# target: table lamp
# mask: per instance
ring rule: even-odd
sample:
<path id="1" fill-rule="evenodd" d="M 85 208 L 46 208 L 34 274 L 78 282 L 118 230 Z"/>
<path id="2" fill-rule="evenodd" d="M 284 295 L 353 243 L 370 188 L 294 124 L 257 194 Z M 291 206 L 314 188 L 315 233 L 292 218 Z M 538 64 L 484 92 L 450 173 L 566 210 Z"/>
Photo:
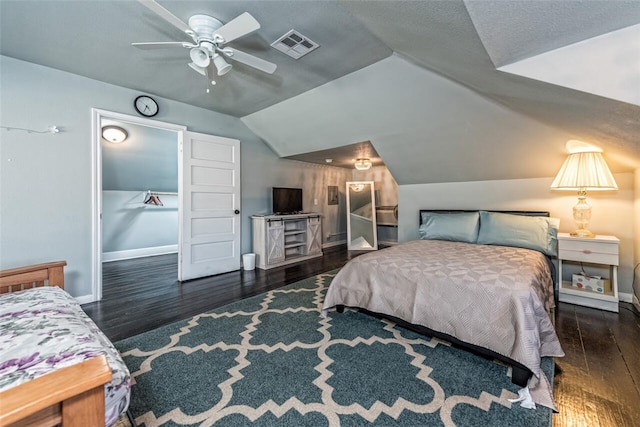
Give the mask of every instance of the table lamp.
<path id="1" fill-rule="evenodd" d="M 573 209 L 573 218 L 577 225 L 577 229 L 570 234 L 577 237 L 592 237 L 596 235 L 587 229 L 591 216 L 591 208 L 586 201 L 587 190 L 617 190 L 618 186 L 603 157 L 600 149 L 593 147 L 582 147 L 579 151 L 571 153 L 565 161 L 551 185 L 551 190 L 578 190 L 578 202 Z"/>

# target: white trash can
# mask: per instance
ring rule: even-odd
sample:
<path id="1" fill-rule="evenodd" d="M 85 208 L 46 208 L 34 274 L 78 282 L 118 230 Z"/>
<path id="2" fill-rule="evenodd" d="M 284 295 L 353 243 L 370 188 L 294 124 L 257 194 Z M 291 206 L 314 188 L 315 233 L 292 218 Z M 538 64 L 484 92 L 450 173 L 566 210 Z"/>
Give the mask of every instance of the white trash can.
<path id="1" fill-rule="evenodd" d="M 246 253 L 248 254 L 243 254 L 243 269 L 246 270 L 254 270 L 255 268 L 255 257 L 256 257 L 255 253 Z"/>

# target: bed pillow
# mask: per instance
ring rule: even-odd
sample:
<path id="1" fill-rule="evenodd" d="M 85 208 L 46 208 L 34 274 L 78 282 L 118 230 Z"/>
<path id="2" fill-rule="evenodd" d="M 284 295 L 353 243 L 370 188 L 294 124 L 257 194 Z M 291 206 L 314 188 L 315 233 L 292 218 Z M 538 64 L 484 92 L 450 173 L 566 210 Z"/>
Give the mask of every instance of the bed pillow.
<path id="1" fill-rule="evenodd" d="M 557 236 L 559 225 L 559 219 L 547 217 L 519 215 L 484 211 L 480 211 L 480 224 L 477 243 L 519 247 L 536 250 L 550 256 L 557 256 Z"/>
<path id="2" fill-rule="evenodd" d="M 457 241 L 471 243 L 476 243 L 479 226 L 479 212 L 445 213 L 421 212 L 421 224 L 419 230 L 420 239 L 427 240 L 438 240 Z"/>

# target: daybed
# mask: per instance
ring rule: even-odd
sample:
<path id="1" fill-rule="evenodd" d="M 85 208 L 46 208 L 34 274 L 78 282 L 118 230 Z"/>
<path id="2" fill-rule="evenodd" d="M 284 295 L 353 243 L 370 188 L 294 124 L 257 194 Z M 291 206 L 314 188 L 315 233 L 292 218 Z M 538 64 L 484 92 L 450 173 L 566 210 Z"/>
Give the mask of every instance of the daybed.
<path id="1" fill-rule="evenodd" d="M 111 426 L 127 412 L 130 393 L 130 374 L 116 349 L 70 295 L 64 289 L 64 261 L 1 271 L 0 279 L 0 427 L 14 425 L 35 426 L 51 426 L 56 425 L 85 427 L 102 425 Z"/>
<path id="2" fill-rule="evenodd" d="M 386 317 L 426 334 L 438 337 L 509 364 L 513 369 L 512 381 L 532 393 L 534 401 L 555 409 L 550 385 L 539 365 L 542 356 L 564 356 L 549 314 L 554 310 L 554 277 L 549 257 L 555 255 L 558 223 L 545 212 L 430 211 L 422 210 L 420 214 L 420 239 L 356 257 L 341 269 L 331 283 L 324 301 L 323 312 L 335 306 L 340 313 L 345 306 L 363 309 L 369 313 Z"/>

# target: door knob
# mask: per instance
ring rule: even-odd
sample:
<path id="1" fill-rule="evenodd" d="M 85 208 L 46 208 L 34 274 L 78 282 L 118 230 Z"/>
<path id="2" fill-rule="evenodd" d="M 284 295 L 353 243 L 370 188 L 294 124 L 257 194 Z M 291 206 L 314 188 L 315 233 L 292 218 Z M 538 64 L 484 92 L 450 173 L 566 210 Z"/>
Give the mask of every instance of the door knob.
<path id="1" fill-rule="evenodd" d="M 240 211 L 236 209 L 234 212 L 236 215 L 240 213 Z"/>

